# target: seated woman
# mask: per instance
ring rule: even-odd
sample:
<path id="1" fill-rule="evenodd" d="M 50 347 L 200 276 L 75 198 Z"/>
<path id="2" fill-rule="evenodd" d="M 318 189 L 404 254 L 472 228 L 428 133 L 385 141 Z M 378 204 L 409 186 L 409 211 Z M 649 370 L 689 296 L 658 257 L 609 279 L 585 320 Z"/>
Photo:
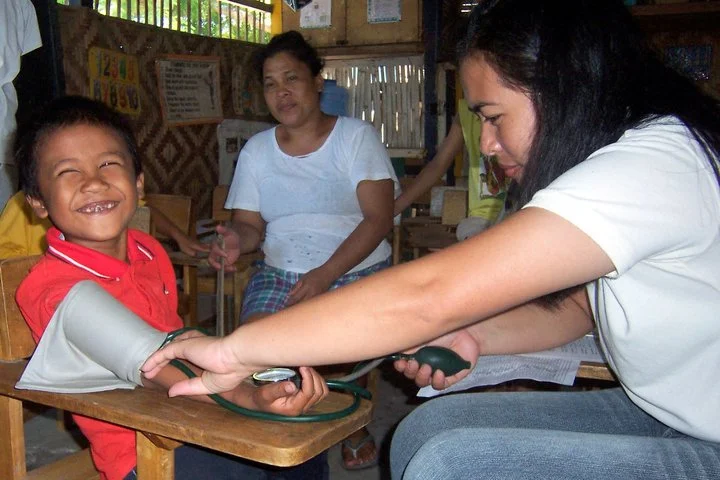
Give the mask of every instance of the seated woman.
<path id="1" fill-rule="evenodd" d="M 224 237 L 224 250 L 215 245 L 210 253 L 209 262 L 218 269 L 221 257 L 230 265 L 243 253 L 254 251 L 261 245 L 266 258 L 250 281 L 244 297 L 241 320 L 247 322 L 254 321 L 390 266 L 391 246 L 383 239 L 392 227 L 394 193 L 398 183 L 386 150 L 372 126 L 354 118 L 327 115 L 320 110 L 320 94 L 323 88 L 322 61 L 299 32 L 291 31 L 277 36 L 255 53 L 255 71 L 260 72 L 266 104 L 279 125 L 252 137 L 241 151 L 225 207 L 233 211 L 230 226 L 219 226 L 216 231 Z M 363 468 L 376 464 L 377 449 L 367 429 L 362 429 L 343 443 L 344 466 L 349 469 Z"/>

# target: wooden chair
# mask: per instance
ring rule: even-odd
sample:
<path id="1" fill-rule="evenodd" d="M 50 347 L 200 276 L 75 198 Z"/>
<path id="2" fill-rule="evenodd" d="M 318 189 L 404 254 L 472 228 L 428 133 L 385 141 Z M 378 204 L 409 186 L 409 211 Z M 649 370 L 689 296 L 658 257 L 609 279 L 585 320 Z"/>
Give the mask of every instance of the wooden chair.
<path id="1" fill-rule="evenodd" d="M 288 423 L 256 420 L 233 413 L 214 405 L 183 398 L 169 399 L 165 393 L 145 388 L 81 394 L 64 394 L 14 389 L 35 346 L 29 330 L 14 300 L 16 288 L 39 257 L 21 257 L 0 261 L 0 480 L 23 480 L 34 479 L 57 480 L 94 479 L 99 477 L 92 464 L 88 451 L 84 450 L 45 467 L 27 473 L 25 459 L 25 442 L 23 426 L 23 401 L 59 409 L 124 426 L 137 432 L 138 479 L 143 480 L 172 480 L 174 476 L 174 449 L 184 443 L 190 443 L 263 463 L 280 466 L 297 465 L 324 451 L 367 423 L 371 418 L 372 404 L 364 399 L 358 410 L 349 416 L 334 421 L 315 423 Z M 346 407 L 351 401 L 349 396 L 331 392 L 329 397 L 315 408 L 315 413 L 333 411 Z"/>
<path id="2" fill-rule="evenodd" d="M 173 222 L 178 229 L 190 237 L 195 237 L 195 216 L 191 197 L 182 195 L 164 194 L 146 194 L 145 199 L 147 205 L 160 212 Z M 198 304 L 194 286 L 195 280 L 193 271 L 183 269 L 183 290 L 179 298 L 179 305 L 178 312 L 184 320 L 186 326 L 196 326 L 198 322 L 197 314 Z M 156 238 L 162 241 L 171 240 L 168 236 L 159 232 L 151 214 L 149 233 Z"/>
<path id="3" fill-rule="evenodd" d="M 129 226 L 134 229 L 142 231 L 148 233 L 150 232 L 151 215 L 150 210 L 147 206 L 142 207 L 138 207 L 133 217 Z"/>
<path id="4" fill-rule="evenodd" d="M 169 219 L 185 234 L 192 237 L 195 235 L 195 218 L 192 201 L 191 197 L 182 195 L 166 194 L 146 194 L 145 199 L 147 205 L 163 213 Z M 161 240 L 171 240 L 167 236 L 157 231 L 157 227 L 151 216 L 150 234 Z"/>

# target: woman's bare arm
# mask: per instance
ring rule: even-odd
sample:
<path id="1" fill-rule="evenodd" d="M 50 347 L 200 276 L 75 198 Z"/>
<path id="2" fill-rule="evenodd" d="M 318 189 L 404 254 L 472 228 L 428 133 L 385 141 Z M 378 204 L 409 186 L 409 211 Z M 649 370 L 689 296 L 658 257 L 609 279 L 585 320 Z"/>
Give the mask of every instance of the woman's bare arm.
<path id="1" fill-rule="evenodd" d="M 592 281 L 614 270 L 614 266 L 607 255 L 590 237 L 560 216 L 538 208 L 529 208 L 519 212 L 479 235 L 441 251 L 378 273 L 352 284 L 286 309 L 259 322 L 242 326 L 231 335 L 217 342 L 199 342 L 194 339 L 171 345 L 172 351 L 160 352 L 145 367 L 150 370 L 176 354 L 219 374 L 205 374 L 204 385 L 195 382 L 195 388 L 226 388 L 253 371 L 275 364 L 290 365 L 306 364 L 313 365 L 344 363 L 382 356 L 426 343 L 447 333 L 496 316 L 546 294 Z M 180 387 L 175 391 L 190 392 Z"/>

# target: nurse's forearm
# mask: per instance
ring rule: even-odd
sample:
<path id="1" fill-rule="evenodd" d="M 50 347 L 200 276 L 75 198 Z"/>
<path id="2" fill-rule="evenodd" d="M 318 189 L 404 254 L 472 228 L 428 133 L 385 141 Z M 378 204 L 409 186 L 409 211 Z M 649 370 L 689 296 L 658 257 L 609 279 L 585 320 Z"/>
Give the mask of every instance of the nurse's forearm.
<path id="1" fill-rule="evenodd" d="M 536 352 L 561 346 L 581 337 L 592 330 L 594 325 L 585 287 L 580 286 L 556 308 L 548 309 L 534 301 L 507 311 L 466 328 L 478 344 L 481 355 L 497 355 Z"/>
<path id="2" fill-rule="evenodd" d="M 228 343 L 241 363 L 255 365 L 320 365 L 347 362 L 382 356 L 425 343 L 443 334 L 487 319 L 546 294 L 588 282 L 612 271 L 613 265 L 599 247 L 586 235 L 564 219 L 540 209 L 528 209 L 518 213 L 479 235 L 434 254 L 394 267 L 294 306 L 257 322 L 239 328 Z"/>

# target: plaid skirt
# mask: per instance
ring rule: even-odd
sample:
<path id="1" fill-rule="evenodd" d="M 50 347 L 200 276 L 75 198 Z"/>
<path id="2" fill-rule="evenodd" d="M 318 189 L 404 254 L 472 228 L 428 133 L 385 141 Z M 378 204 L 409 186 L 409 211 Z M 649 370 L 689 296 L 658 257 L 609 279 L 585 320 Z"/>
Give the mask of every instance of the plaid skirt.
<path id="1" fill-rule="evenodd" d="M 251 278 L 245 291 L 240 319 L 241 323 L 249 316 L 259 313 L 274 313 L 284 308 L 288 297 L 289 291 L 304 274 L 292 272 L 266 265 L 262 260 L 255 264 L 257 270 Z M 389 258 L 384 261 L 380 262 L 358 271 L 345 274 L 339 278 L 331 285 L 330 290 L 346 285 L 366 276 L 384 269 L 391 265 L 391 259 Z"/>

